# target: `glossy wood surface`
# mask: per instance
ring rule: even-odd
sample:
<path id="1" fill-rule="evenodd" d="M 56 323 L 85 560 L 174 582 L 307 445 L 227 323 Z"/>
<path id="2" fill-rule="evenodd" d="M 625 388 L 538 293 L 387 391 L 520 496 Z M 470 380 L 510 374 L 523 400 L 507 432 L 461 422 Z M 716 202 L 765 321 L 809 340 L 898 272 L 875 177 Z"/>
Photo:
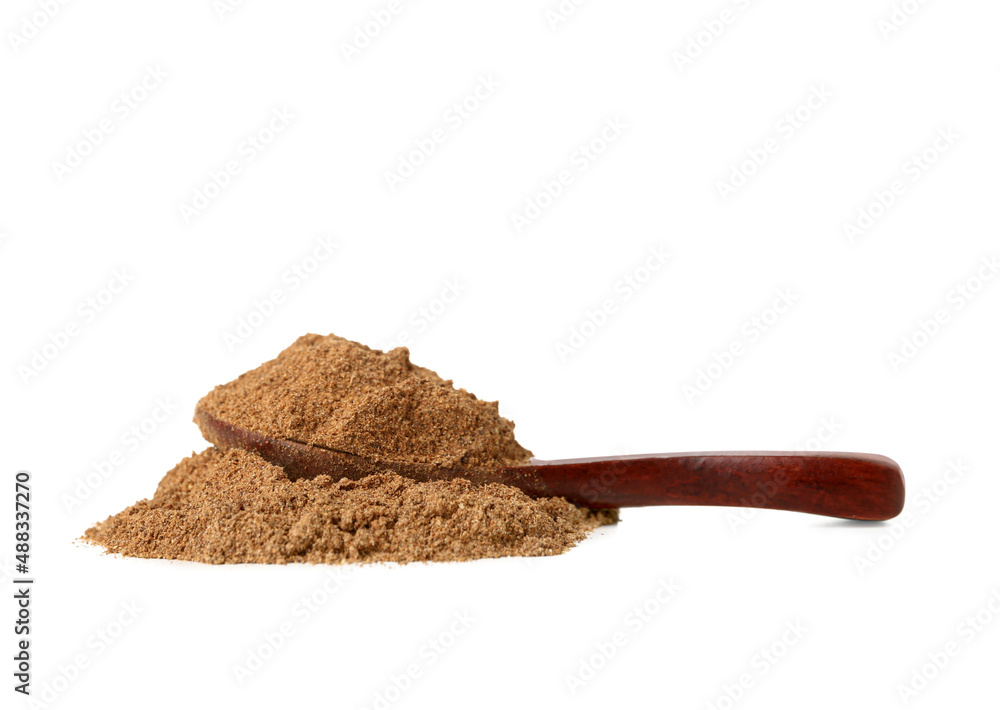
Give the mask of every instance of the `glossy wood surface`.
<path id="1" fill-rule="evenodd" d="M 899 465 L 884 456 L 853 453 L 751 452 L 676 453 L 544 461 L 533 460 L 530 465 L 489 470 L 469 469 L 442 469 L 427 465 L 398 462 L 379 462 L 343 452 L 289 440 L 272 438 L 236 427 L 199 410 L 194 417 L 205 438 L 221 448 L 240 448 L 254 451 L 270 462 L 283 467 L 292 478 L 320 476 L 358 478 L 388 469 L 421 481 L 464 477 L 477 483 L 498 482 L 517 487 L 534 497 L 561 496 L 576 504 L 593 508 L 611 508 L 665 505 L 736 506 L 793 511 L 860 520 L 887 520 L 899 514 L 905 501 L 905 484 Z"/>

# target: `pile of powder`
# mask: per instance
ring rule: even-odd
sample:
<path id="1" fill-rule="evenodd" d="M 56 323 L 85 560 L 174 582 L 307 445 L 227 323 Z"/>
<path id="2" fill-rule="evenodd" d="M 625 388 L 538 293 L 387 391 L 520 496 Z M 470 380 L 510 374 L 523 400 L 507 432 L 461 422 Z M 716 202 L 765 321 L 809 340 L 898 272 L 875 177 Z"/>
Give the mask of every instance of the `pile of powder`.
<path id="1" fill-rule="evenodd" d="M 88 530 L 83 538 L 125 556 L 189 560 L 210 563 L 316 563 L 450 561 L 514 555 L 534 556 L 559 554 L 583 539 L 593 528 L 616 521 L 616 511 L 587 511 L 558 498 L 533 499 L 514 488 L 498 484 L 476 486 L 464 480 L 419 482 L 388 472 L 354 480 L 334 480 L 329 476 L 289 480 L 284 471 L 251 452 L 211 448 L 183 460 L 162 479 L 153 498 L 141 501 Z"/>
<path id="2" fill-rule="evenodd" d="M 197 409 L 232 425 L 268 436 L 346 452 L 380 463 L 395 462 L 425 464 L 447 468 L 490 468 L 527 463 L 532 454 L 515 441 L 512 422 L 500 416 L 497 402 L 485 402 L 427 369 L 411 364 L 406 347 L 383 352 L 334 335 L 322 336 L 312 334 L 303 336 L 270 361 L 227 384 L 218 386 L 198 403 Z M 214 444 L 212 433 L 203 428 L 203 434 Z"/>
<path id="3" fill-rule="evenodd" d="M 497 483 L 478 486 L 464 479 L 417 481 L 396 474 L 390 464 L 418 464 L 431 468 L 491 469 L 527 463 L 532 454 L 515 441 L 512 422 L 500 416 L 497 403 L 483 401 L 427 369 L 413 365 L 405 348 L 384 352 L 335 336 L 305 335 L 269 362 L 210 392 L 196 407 L 196 420 L 209 442 L 219 444 L 199 413 L 261 435 L 353 454 L 370 461 L 373 473 L 357 480 L 357 472 L 334 466 L 331 475 L 291 477 L 285 469 L 241 448 L 211 448 L 183 460 L 163 478 L 153 498 L 141 501 L 85 532 L 84 539 L 126 556 L 190 560 L 212 563 L 313 563 L 445 561 L 514 555 L 531 556 L 559 554 L 583 539 L 593 528 L 617 521 L 617 511 L 588 511 L 559 498 L 532 499 L 518 489 Z"/>

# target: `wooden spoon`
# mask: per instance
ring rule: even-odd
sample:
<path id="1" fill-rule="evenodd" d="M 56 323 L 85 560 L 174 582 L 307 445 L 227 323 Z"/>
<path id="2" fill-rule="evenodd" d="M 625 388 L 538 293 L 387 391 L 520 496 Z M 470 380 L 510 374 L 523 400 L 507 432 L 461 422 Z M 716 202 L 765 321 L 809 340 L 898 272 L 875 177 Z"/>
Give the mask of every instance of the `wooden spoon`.
<path id="1" fill-rule="evenodd" d="M 340 451 L 286 439 L 273 438 L 229 424 L 199 409 L 194 418 L 206 439 L 222 449 L 235 448 L 254 451 L 268 461 L 284 468 L 292 479 L 327 474 L 338 480 L 343 477 L 355 479 L 390 470 L 420 481 L 465 478 L 479 484 L 497 482 L 519 488 L 532 497 L 560 496 L 575 504 L 594 509 L 662 505 L 696 505 L 751 507 L 792 511 L 859 520 L 888 520 L 901 513 L 906 491 L 900 467 L 886 456 L 851 453 L 746 452 L 677 453 L 541 461 L 533 459 L 528 465 L 493 469 L 441 469 L 428 464 L 378 461 Z"/>

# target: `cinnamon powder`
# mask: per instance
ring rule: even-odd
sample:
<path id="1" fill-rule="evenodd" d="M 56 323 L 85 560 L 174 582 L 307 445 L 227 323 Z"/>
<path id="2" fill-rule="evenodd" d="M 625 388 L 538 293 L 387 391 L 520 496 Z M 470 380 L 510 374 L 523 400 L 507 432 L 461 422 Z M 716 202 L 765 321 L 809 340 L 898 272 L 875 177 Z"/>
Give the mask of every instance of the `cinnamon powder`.
<path id="1" fill-rule="evenodd" d="M 333 335 L 322 336 L 305 334 L 273 360 L 212 391 L 198 403 L 198 408 L 238 427 L 267 435 L 347 452 L 376 461 L 432 464 L 441 467 L 484 467 L 526 464 L 532 453 L 518 444 L 513 435 L 514 423 L 500 416 L 497 402 L 485 402 L 427 369 L 411 364 L 406 347 L 384 352 Z"/>
<path id="2" fill-rule="evenodd" d="M 248 451 L 211 448 L 182 460 L 160 483 L 152 499 L 143 500 L 87 530 L 82 539 L 126 556 L 188 560 L 211 563 L 313 563 L 451 561 L 512 555 L 531 556 L 559 554 L 586 537 L 594 528 L 617 521 L 617 511 L 590 511 L 558 498 L 532 499 L 518 489 L 496 483 L 477 485 L 462 479 L 418 482 L 387 471 L 355 480 L 326 475 L 293 479 L 281 468 Z M 263 434 L 345 451 L 378 462 L 411 462 L 443 467 L 493 467 L 526 463 L 532 454 L 513 439 L 513 423 L 499 415 L 497 402 L 484 402 L 431 371 L 410 363 L 405 347 L 385 353 L 336 336 L 305 335 L 271 361 L 206 395 L 197 406 L 215 417 Z"/>
<path id="3" fill-rule="evenodd" d="M 450 561 L 513 555 L 534 556 L 559 554 L 585 537 L 595 527 L 613 521 L 613 512 L 590 513 L 559 498 L 533 500 L 517 489 L 495 483 L 477 487 L 465 480 L 417 482 L 389 472 L 354 480 L 325 477 L 290 480 L 282 470 L 251 452 L 210 448 L 184 460 L 163 478 L 152 500 L 143 500 L 88 530 L 84 538 L 113 552 L 135 557 L 179 559 L 210 563 L 316 563 Z"/>

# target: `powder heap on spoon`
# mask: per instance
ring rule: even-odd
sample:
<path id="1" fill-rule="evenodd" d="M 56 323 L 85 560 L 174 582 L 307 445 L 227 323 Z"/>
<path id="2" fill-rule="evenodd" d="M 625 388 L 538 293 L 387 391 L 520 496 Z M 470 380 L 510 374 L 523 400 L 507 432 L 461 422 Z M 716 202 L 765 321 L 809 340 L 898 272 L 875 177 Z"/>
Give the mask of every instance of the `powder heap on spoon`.
<path id="1" fill-rule="evenodd" d="M 500 416 L 497 402 L 486 402 L 440 378 L 435 372 L 410 364 L 405 347 L 385 353 L 336 336 L 305 335 L 274 359 L 214 390 L 199 402 L 197 409 L 238 427 L 265 435 L 349 453 L 374 461 L 426 464 L 447 468 L 462 466 L 471 468 L 526 464 L 532 453 L 518 444 L 513 435 L 514 423 Z"/>
<path id="2" fill-rule="evenodd" d="M 583 539 L 593 528 L 616 521 L 616 511 L 589 511 L 557 498 L 532 498 L 515 488 L 497 483 L 475 485 L 465 480 L 413 481 L 386 468 L 355 481 L 326 475 L 299 478 L 248 450 L 211 448 L 185 459 L 163 478 L 152 500 L 143 500 L 86 531 L 84 539 L 126 556 L 192 560 L 211 563 L 288 562 L 444 561 L 515 555 L 529 556 L 559 554 Z M 499 415 L 497 402 L 484 402 L 431 371 L 411 364 L 405 347 L 384 353 L 336 336 L 305 335 L 271 361 L 208 394 L 198 405 L 199 412 L 264 435 L 334 450 L 380 463 L 471 469 L 524 464 L 532 455 L 513 438 L 513 423 Z"/>

